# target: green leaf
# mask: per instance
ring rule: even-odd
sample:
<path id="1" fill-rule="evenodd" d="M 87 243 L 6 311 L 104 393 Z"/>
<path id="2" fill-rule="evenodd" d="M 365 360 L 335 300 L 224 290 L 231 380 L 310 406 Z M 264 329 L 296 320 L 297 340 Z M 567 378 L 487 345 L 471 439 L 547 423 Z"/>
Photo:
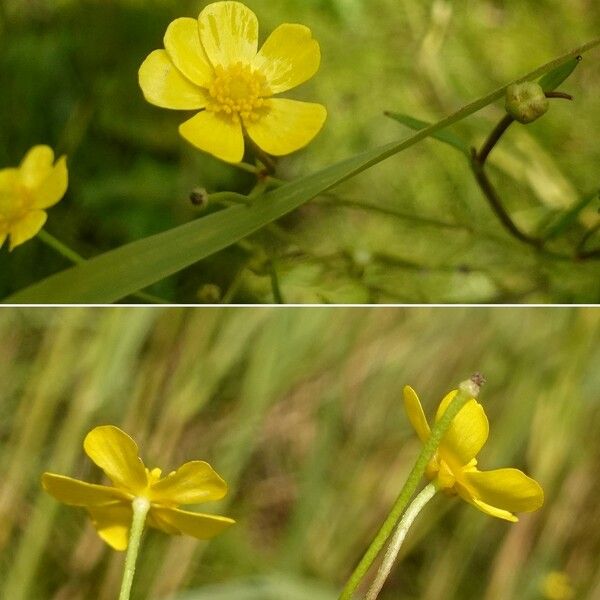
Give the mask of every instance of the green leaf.
<path id="1" fill-rule="evenodd" d="M 284 185 L 277 189 L 254 198 L 251 206 L 235 206 L 156 235 L 128 244 L 49 277 L 9 297 L 5 302 L 17 304 L 57 304 L 88 303 L 97 304 L 114 302 L 167 277 L 235 243 L 297 208 L 325 191 L 475 113 L 503 96 L 511 82 L 459 109 L 449 116 L 407 138 L 372 149 L 328 167 L 318 172 Z M 522 77 L 518 81 L 534 79 L 600 44 L 598 38 L 555 59 Z"/>
<path id="2" fill-rule="evenodd" d="M 542 77 L 540 78 L 539 83 L 543 90 L 547 92 L 553 91 L 559 86 L 571 75 L 582 59 L 580 55 L 547 73 Z"/>
<path id="3" fill-rule="evenodd" d="M 470 159 L 471 153 L 469 145 L 459 137 L 447 131 L 443 130 L 431 135 L 431 137 L 451 146 L 465 154 L 468 159 Z M 431 126 L 431 124 L 401 113 L 387 111 L 383 114 L 393 119 L 414 130 L 419 131 Z"/>

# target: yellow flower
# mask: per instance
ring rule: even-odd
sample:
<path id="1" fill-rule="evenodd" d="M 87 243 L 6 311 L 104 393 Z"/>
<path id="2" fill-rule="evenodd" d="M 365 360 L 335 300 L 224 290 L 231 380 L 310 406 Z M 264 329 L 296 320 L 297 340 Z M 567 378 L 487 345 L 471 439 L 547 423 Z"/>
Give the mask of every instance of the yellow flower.
<path id="1" fill-rule="evenodd" d="M 547 574 L 542 583 L 541 590 L 545 598 L 549 600 L 572 600 L 575 596 L 575 590 L 571 584 L 571 580 L 569 576 L 566 572 L 556 571 L 552 571 Z"/>
<path id="2" fill-rule="evenodd" d="M 65 194 L 68 183 L 68 175 L 65 156 L 61 157 L 54 165 L 54 152 L 49 146 L 39 145 L 30 149 L 18 168 L 8 168 L 0 170 L 0 248 L 10 234 L 10 250 L 35 236 L 46 222 L 47 214 L 44 209 L 48 208 L 59 202 Z"/>
<path id="3" fill-rule="evenodd" d="M 147 101 L 159 107 L 180 110 L 203 110 L 179 126 L 179 133 L 193 145 L 227 162 L 241 162 L 244 152 L 244 132 L 266 153 L 277 156 L 288 154 L 307 145 L 321 129 L 327 114 L 323 105 L 271 97 L 299 85 L 315 75 L 320 63 L 320 48 L 307 27 L 297 24 L 281 24 L 258 51 L 258 17 L 240 2 L 224 1 L 210 4 L 200 14 L 198 19 L 180 18 L 169 24 L 164 39 L 164 50 L 155 50 L 146 58 L 139 70 L 139 83 Z"/>
<path id="4" fill-rule="evenodd" d="M 126 433 L 114 426 L 99 426 L 90 431 L 83 442 L 84 450 L 94 463 L 101 468 L 112 482 L 114 487 L 92 484 L 64 476 L 45 472 L 42 477 L 42 485 L 47 492 L 63 503 L 86 508 L 100 537 L 115 550 L 126 550 L 133 514 L 132 503 L 135 498 L 146 498 L 151 504 L 147 519 L 148 525 L 172 535 L 185 534 L 201 539 L 208 539 L 220 533 L 234 522 L 231 518 L 180 510 L 176 506 L 218 500 L 227 494 L 227 485 L 207 462 L 199 461 L 188 462 L 161 479 L 161 470 L 157 468 L 149 470 L 138 456 L 138 446 Z"/>
<path id="5" fill-rule="evenodd" d="M 436 453 L 427 466 L 426 475 L 435 482 L 438 488 L 450 494 L 456 494 L 486 514 L 513 522 L 519 521 L 513 512 L 528 512 L 536 510 L 543 505 L 543 491 L 538 483 L 513 467 L 489 471 L 478 471 L 476 456 L 487 440 L 489 429 L 488 421 L 482 406 L 473 398 L 466 403 L 453 420 L 449 428 L 443 437 Z M 430 429 L 417 394 L 407 385 L 404 389 L 404 405 L 410 421 L 421 441 L 425 442 L 430 437 Z M 436 413 L 436 422 L 441 418 L 458 391 L 451 391 L 441 402 Z"/>

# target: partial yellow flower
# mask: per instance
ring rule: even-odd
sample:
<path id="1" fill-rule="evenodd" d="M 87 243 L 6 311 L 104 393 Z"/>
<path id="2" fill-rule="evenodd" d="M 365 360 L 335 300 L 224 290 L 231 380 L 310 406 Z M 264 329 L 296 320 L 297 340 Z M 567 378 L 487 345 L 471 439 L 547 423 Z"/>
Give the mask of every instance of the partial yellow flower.
<path id="1" fill-rule="evenodd" d="M 572 600 L 575 596 L 575 591 L 571 583 L 571 580 L 569 576 L 566 572 L 558 571 L 551 571 L 546 576 L 542 582 L 541 589 L 543 596 L 549 600 Z"/>
<path id="2" fill-rule="evenodd" d="M 49 146 L 39 145 L 30 149 L 18 168 L 7 168 L 0 170 L 0 248 L 8 236 L 10 236 L 10 250 L 32 238 L 40 231 L 47 219 L 46 209 L 59 202 L 65 194 L 68 184 L 68 175 L 65 155 L 54 164 L 54 152 Z"/>
<path id="3" fill-rule="evenodd" d="M 208 463 L 201 461 L 192 461 L 186 463 L 165 477 L 161 477 L 161 469 L 156 468 L 149 470 L 138 456 L 138 447 L 134 440 L 116 426 L 98 426 L 87 434 L 83 444 L 85 452 L 112 482 L 114 487 L 92 484 L 68 477 L 47 472 L 42 475 L 42 484 L 45 490 L 61 502 L 73 506 L 84 507 L 88 512 L 100 537 L 115 550 L 126 550 L 133 516 L 132 502 L 136 498 L 146 498 L 151 505 L 147 518 L 147 525 L 172 535 L 185 534 L 201 539 L 208 539 L 220 533 L 236 521 L 226 517 L 180 510 L 177 506 L 219 500 L 227 494 L 227 485 Z"/>
<path id="4" fill-rule="evenodd" d="M 164 50 L 155 50 L 146 58 L 139 70 L 139 83 L 147 101 L 159 107 L 178 110 L 202 110 L 179 127 L 180 134 L 194 146 L 228 162 L 240 162 L 244 154 L 244 132 L 259 147 L 268 154 L 279 156 L 291 153 L 307 145 L 317 134 L 323 126 L 327 113 L 323 105 L 272 97 L 297 86 L 311 78 L 317 72 L 320 62 L 320 48 L 307 27 L 297 24 L 282 24 L 272 32 L 262 47 L 258 51 L 258 21 L 256 15 L 242 3 L 231 1 L 210 3 L 197 18 L 178 18 L 170 24 L 164 37 Z"/>
<path id="5" fill-rule="evenodd" d="M 528 512 L 536 510 L 543 505 L 543 491 L 538 483 L 519 470 L 512 468 L 507 468 L 490 471 L 478 471 L 476 456 L 487 440 L 489 429 L 488 421 L 483 408 L 475 399 L 471 399 L 463 407 L 456 416 L 442 439 L 437 452 L 428 464 L 426 474 L 435 483 L 438 488 L 450 494 L 456 494 L 486 514 L 513 522 L 519 521 L 513 512 Z M 407 386 L 404 389 L 404 404 L 409 420 L 422 442 L 426 442 L 430 435 L 430 428 L 417 395 L 411 387 Z M 436 415 L 436 422 L 440 420 L 450 403 L 457 393 L 456 389 L 446 395 L 439 405 Z"/>

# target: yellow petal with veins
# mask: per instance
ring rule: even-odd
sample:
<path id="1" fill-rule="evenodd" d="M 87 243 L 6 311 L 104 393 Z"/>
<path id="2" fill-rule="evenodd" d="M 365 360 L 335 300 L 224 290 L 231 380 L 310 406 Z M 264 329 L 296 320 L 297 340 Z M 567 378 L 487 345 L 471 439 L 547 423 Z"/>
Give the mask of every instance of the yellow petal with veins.
<path id="1" fill-rule="evenodd" d="M 180 504 L 192 504 L 221 499 L 227 494 L 227 484 L 212 468 L 209 464 L 203 461 L 191 461 L 183 465 L 163 479 L 154 484 L 151 488 L 150 498 L 152 502 Z"/>
<path id="2" fill-rule="evenodd" d="M 152 506 L 152 513 L 159 519 L 178 531 L 181 534 L 185 534 L 200 539 L 209 539 L 217 535 L 236 522 L 232 519 L 225 517 L 213 515 L 180 510 L 173 508 Z"/>
<path id="3" fill-rule="evenodd" d="M 403 390 L 404 406 L 408 417 L 411 424 L 420 439 L 424 444 L 429 439 L 431 432 L 419 399 L 413 388 L 409 386 L 405 386 Z"/>
<path id="4" fill-rule="evenodd" d="M 210 3 L 201 13 L 198 18 L 200 39 L 207 56 L 213 67 L 218 65 L 226 67 L 240 62 L 248 64 L 253 60 L 257 52 L 258 44 L 258 21 L 256 16 L 250 9 L 240 2 L 228 1 Z"/>
<path id="5" fill-rule="evenodd" d="M 474 471 L 461 474 L 461 484 L 472 499 L 502 511 L 515 512 L 529 512 L 539 509 L 543 504 L 544 499 L 543 490 L 537 482 L 518 469 L 510 468 L 505 468 L 489 471 Z"/>
<path id="6" fill-rule="evenodd" d="M 97 506 L 116 503 L 116 501 L 127 500 L 128 496 L 123 492 L 116 488 L 107 486 L 92 484 L 65 476 L 51 473 L 44 473 L 42 477 L 42 486 L 46 491 L 59 501 L 68 505 L 77 506 Z"/>
<path id="7" fill-rule="evenodd" d="M 244 153 L 244 143 L 241 123 L 229 116 L 225 116 L 208 111 L 203 111 L 181 124 L 179 128 L 180 134 L 189 142 L 196 147 L 217 157 L 227 162 L 236 163 L 242 160 Z"/>
<path id="8" fill-rule="evenodd" d="M 201 87 L 208 88 L 214 76 L 214 71 L 208 59 L 200 42 L 198 23 L 197 19 L 187 18 L 178 18 L 169 24 L 164 37 L 164 43 L 167 54 L 177 69 L 192 82 Z"/>
<path id="9" fill-rule="evenodd" d="M 147 101 L 159 107 L 177 110 L 193 110 L 203 108 L 208 104 L 210 100 L 206 92 L 182 75 L 173 63 L 165 50 L 154 50 L 143 62 L 138 72 L 139 84 Z"/>
<path id="10" fill-rule="evenodd" d="M 323 105 L 286 99 L 274 98 L 268 101 L 268 107 L 259 110 L 260 116 L 257 121 L 245 120 L 244 125 L 249 136 L 263 151 L 275 156 L 282 156 L 303 148 L 319 133 L 326 119 L 327 111 Z"/>
<path id="11" fill-rule="evenodd" d="M 132 438 L 117 427 L 108 425 L 96 427 L 88 433 L 84 441 L 84 450 L 93 462 L 100 467 L 116 486 L 134 495 L 144 491 L 147 485 L 147 476 L 143 462 L 138 456 L 138 447 Z"/>
<path id="12" fill-rule="evenodd" d="M 312 37 L 310 29 L 302 25 L 296 24 L 283 24 L 274 30 L 261 48 L 253 62 L 253 66 L 264 74 L 271 92 L 275 94 L 291 89 L 310 79 L 318 70 L 321 58 L 319 45 Z"/>

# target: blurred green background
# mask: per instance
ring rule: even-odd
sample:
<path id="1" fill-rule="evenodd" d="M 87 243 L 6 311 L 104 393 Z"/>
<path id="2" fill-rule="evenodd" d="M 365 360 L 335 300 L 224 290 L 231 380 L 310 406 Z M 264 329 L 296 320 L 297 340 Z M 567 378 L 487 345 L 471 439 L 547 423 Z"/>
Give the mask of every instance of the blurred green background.
<path id="1" fill-rule="evenodd" d="M 207 2 L 187 0 L 1 0 L 0 5 L 0 166 L 16 165 L 30 146 L 44 142 L 69 155 L 71 182 L 67 198 L 51 210 L 47 230 L 88 257 L 199 217 L 187 198 L 195 186 L 248 193 L 252 177 L 192 149 L 178 136 L 177 126 L 187 114 L 155 108 L 144 101 L 137 84 L 137 69 L 147 54 L 160 46 L 168 22 L 179 16 L 196 16 Z M 462 155 L 430 139 L 337 188 L 335 197 L 318 198 L 273 227 L 154 286 L 150 291 L 170 302 L 269 302 L 273 300 L 268 264 L 274 258 L 285 302 L 597 302 L 600 298 L 600 268 L 597 260 L 580 263 L 546 257 L 506 235 L 485 202 Z M 480 0 L 476 2 L 394 0 L 247 0 L 261 23 L 261 40 L 282 21 L 308 24 L 321 45 L 323 60 L 319 74 L 289 96 L 326 103 L 330 115 L 322 134 L 305 150 L 278 162 L 278 174 L 287 179 L 307 174 L 363 150 L 408 135 L 408 129 L 382 115 L 387 108 L 432 121 L 597 35 L 600 28 L 600 4 L 594 0 Z M 492 155 L 492 176 L 517 223 L 530 231 L 599 188 L 600 151 L 599 50 L 591 51 L 564 88 L 576 95 L 576 103 L 554 101 L 550 114 L 529 127 L 515 126 Z M 0 250 L 0 298 L 69 265 L 37 239 L 10 253 Z M 470 143 L 480 144 L 503 113 L 499 102 L 454 128 Z M 571 252 L 585 231 L 597 224 L 600 202 L 596 197 L 554 249 Z"/>
<path id="2" fill-rule="evenodd" d="M 219 600 L 333 600 L 393 503 L 421 447 L 402 409 L 401 386 L 411 384 L 419 393 L 429 416 L 445 393 L 477 369 L 489 378 L 480 398 L 490 419 L 490 437 L 479 458 L 480 469 L 517 466 L 540 481 L 547 497 L 543 508 L 511 524 L 486 516 L 464 502 L 442 496 L 433 500 L 416 522 L 380 600 L 536 600 L 550 597 L 540 591 L 549 572 L 567 572 L 577 600 L 600 598 L 600 485 L 598 477 L 600 412 L 600 311 L 592 309 L 257 309 L 75 309 L 5 309 L 0 314 L 0 595 L 11 600 L 115 599 L 124 555 L 110 551 L 96 536 L 83 510 L 63 506 L 40 490 L 40 474 L 47 469 L 98 483 L 101 475 L 83 453 L 81 440 L 94 425 L 111 423 L 122 427 L 138 441 L 146 464 L 169 470 L 190 459 L 207 459 L 231 486 L 227 499 L 207 506 L 237 519 L 237 525 L 209 544 L 150 531 L 145 538 L 134 588 L 136 599 Z"/>

